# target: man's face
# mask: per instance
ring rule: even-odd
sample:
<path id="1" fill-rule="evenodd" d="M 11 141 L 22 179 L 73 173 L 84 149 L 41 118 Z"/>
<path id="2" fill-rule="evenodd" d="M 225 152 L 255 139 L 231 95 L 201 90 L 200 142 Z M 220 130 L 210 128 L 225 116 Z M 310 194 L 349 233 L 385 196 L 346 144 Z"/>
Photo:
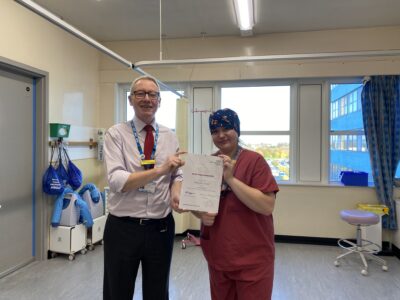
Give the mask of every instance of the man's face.
<path id="1" fill-rule="evenodd" d="M 159 91 L 157 85 L 153 81 L 146 79 L 140 79 L 135 85 L 129 97 L 130 103 L 134 110 L 137 117 L 141 120 L 146 123 L 151 123 L 154 118 L 160 104 L 161 99 L 159 96 Z"/>

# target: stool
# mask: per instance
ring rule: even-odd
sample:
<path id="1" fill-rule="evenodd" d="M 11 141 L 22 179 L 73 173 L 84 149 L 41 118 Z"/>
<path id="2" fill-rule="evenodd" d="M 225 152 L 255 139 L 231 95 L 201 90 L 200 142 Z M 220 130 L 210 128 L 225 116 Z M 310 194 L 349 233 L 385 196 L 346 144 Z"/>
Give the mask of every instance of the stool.
<path id="1" fill-rule="evenodd" d="M 368 240 L 362 239 L 361 234 L 361 227 L 364 226 L 374 225 L 379 223 L 380 219 L 378 215 L 371 212 L 359 210 L 342 210 L 340 213 L 341 219 L 352 225 L 357 226 L 357 231 L 356 244 L 350 241 L 343 239 L 338 240 L 338 245 L 347 251 L 343 254 L 339 255 L 336 259 L 334 263 L 335 266 L 340 266 L 339 260 L 346 256 L 354 253 L 359 255 L 363 263 L 364 267 L 361 271 L 361 274 L 365 276 L 368 275 L 368 268 L 367 259 L 373 260 L 382 265 L 382 270 L 387 272 L 388 268 L 386 262 L 386 261 L 374 255 L 380 251 L 381 251 L 381 246 Z M 373 245 L 375 249 L 368 248 L 366 247 Z"/>

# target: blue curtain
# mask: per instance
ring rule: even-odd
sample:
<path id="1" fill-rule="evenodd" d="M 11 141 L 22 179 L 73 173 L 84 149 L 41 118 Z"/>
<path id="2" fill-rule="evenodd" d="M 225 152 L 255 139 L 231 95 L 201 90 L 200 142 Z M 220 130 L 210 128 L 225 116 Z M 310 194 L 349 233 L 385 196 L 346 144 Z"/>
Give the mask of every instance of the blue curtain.
<path id="1" fill-rule="evenodd" d="M 389 216 L 382 219 L 384 228 L 393 229 L 397 229 L 395 202 L 393 198 L 393 190 L 395 182 L 395 173 L 400 157 L 400 76 L 372 76 L 364 85 L 361 96 L 364 127 L 365 134 L 371 161 L 372 174 L 378 198 L 381 204 L 385 204 L 389 209 Z"/>

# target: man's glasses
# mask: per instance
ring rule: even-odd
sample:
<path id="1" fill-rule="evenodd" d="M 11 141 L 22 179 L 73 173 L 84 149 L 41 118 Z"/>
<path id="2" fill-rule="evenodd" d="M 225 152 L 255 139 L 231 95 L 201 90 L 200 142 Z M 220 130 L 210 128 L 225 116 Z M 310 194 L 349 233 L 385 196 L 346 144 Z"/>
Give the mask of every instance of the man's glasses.
<path id="1" fill-rule="evenodd" d="M 146 95 L 148 95 L 148 98 L 151 100 L 157 100 L 159 98 L 160 94 L 159 92 L 152 91 L 148 92 L 144 91 L 139 90 L 141 91 L 134 91 L 133 94 L 134 95 L 136 99 L 145 99 Z"/>

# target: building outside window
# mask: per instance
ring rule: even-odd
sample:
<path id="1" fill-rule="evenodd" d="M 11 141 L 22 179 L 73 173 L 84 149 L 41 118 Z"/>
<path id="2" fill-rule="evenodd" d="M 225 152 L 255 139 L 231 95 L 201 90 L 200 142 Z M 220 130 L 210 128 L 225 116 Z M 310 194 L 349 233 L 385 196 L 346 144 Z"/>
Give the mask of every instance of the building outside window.
<path id="1" fill-rule="evenodd" d="M 330 96 L 331 117 L 330 124 L 330 181 L 340 181 L 340 172 L 347 170 L 368 172 L 368 182 L 373 183 L 369 154 L 367 149 L 363 126 L 361 102 L 361 96 L 362 84 L 332 84 L 330 88 L 331 91 Z M 340 107 L 340 114 L 336 114 L 336 107 Z"/>

